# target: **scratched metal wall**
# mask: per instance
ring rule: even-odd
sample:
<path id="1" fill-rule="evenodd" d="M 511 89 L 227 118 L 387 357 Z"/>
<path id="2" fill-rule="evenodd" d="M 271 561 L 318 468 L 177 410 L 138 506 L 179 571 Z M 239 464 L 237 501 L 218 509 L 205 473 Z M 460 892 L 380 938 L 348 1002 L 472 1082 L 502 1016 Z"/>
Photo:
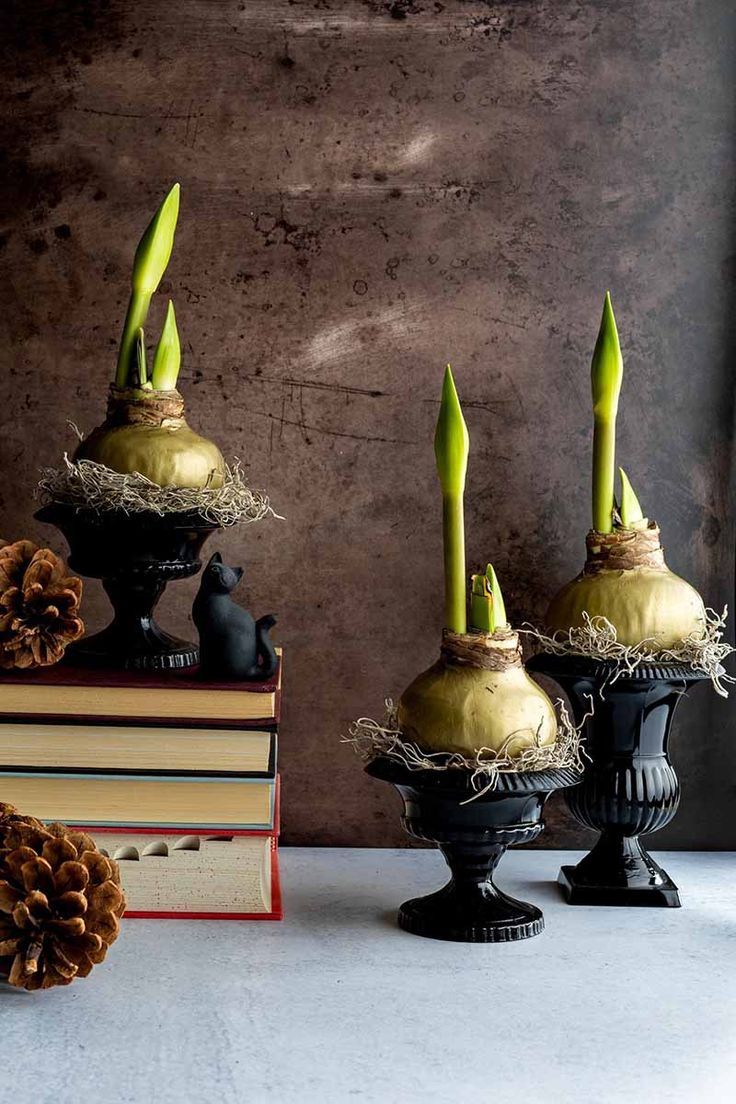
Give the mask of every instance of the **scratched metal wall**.
<path id="1" fill-rule="evenodd" d="M 73 441 L 67 418 L 89 430 L 101 418 L 125 303 L 133 247 L 151 211 L 173 179 L 182 181 L 181 227 L 164 291 L 174 297 L 185 349 L 182 382 L 192 423 L 245 461 L 253 484 L 267 488 L 284 519 L 229 533 L 217 542 L 228 557 L 247 566 L 246 596 L 256 614 L 275 610 L 287 657 L 283 733 L 284 839 L 293 843 L 395 844 L 403 842 L 395 795 L 366 777 L 340 738 L 356 715 L 375 714 L 436 654 L 441 618 L 440 516 L 431 445 L 443 363 L 452 360 L 473 440 L 467 502 L 469 566 L 496 563 L 514 619 L 533 618 L 580 565 L 588 519 L 589 423 L 588 366 L 604 288 L 612 288 L 627 365 L 619 450 L 649 513 L 662 523 L 670 564 L 720 607 L 732 595 L 733 181 L 736 18 L 729 0 L 519 0 L 515 3 L 339 0 L 116 0 L 93 2 L 9 0 L 3 5 L 2 200 L 1 534 L 61 542 L 33 522 L 31 497 L 38 465 L 56 463 Z M 682 812 L 657 843 L 672 846 L 736 846 L 736 745 L 732 706 L 700 687 L 681 707 L 673 751 L 685 785 Z M 164 600 L 169 623 L 185 630 L 194 586 L 177 584 Z M 545 844 L 568 845 L 586 838 L 554 805 Z M 100 625 L 106 608 L 96 584 L 88 585 L 89 624 Z"/>

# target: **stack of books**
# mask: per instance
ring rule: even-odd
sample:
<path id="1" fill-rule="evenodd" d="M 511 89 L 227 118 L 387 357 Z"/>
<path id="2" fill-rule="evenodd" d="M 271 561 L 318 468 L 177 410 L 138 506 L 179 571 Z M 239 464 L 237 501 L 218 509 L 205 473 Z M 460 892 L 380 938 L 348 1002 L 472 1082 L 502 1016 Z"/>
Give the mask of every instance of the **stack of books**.
<path id="1" fill-rule="evenodd" d="M 179 672 L 149 673 L 83 670 L 62 665 L 29 672 L 3 673 L 0 682 L 0 799 L 43 821 L 59 821 L 89 832 L 102 850 L 119 863 L 130 916 L 249 919 L 281 919 L 278 867 L 279 783 L 277 769 L 277 739 L 281 686 L 281 661 L 275 678 L 267 683 L 208 683 Z"/>

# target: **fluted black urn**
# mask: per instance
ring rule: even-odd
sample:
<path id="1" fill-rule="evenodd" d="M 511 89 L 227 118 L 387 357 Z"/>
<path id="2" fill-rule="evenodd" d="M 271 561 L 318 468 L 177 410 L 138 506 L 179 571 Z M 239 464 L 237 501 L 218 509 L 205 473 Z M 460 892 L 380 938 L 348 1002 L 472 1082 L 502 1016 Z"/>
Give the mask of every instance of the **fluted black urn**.
<path id="1" fill-rule="evenodd" d="M 161 515 L 151 512 L 127 514 L 121 510 L 100 512 L 55 503 L 44 506 L 34 515 L 38 520 L 55 525 L 65 537 L 70 549 L 69 566 L 81 575 L 100 579 L 113 607 L 115 617 L 107 628 L 70 646 L 65 654 L 75 664 L 104 668 L 156 670 L 188 667 L 198 662 L 198 649 L 195 643 L 173 636 L 158 625 L 154 616 L 155 607 L 169 582 L 195 575 L 201 568 L 200 552 L 205 540 L 220 527 L 198 514 L 175 514 Z"/>
<path id="2" fill-rule="evenodd" d="M 543 913 L 536 905 L 519 901 L 501 891 L 494 882 L 495 869 L 508 846 L 533 841 L 544 828 L 542 816 L 545 802 L 553 790 L 573 785 L 580 774 L 571 769 L 500 774 L 494 787 L 479 791 L 474 786 L 472 770 L 411 770 L 395 760 L 383 757 L 374 760 L 365 768 L 371 776 L 394 784 L 404 802 L 403 828 L 416 839 L 436 843 L 451 869 L 450 883 L 433 894 L 403 902 L 398 913 L 399 927 L 414 934 L 442 940 L 479 943 L 514 941 L 540 934 L 544 927 Z"/>
<path id="3" fill-rule="evenodd" d="M 577 725 L 583 723 L 582 744 L 586 759 L 581 783 L 564 794 L 568 809 L 580 824 L 601 832 L 593 849 L 575 866 L 562 866 L 558 881 L 569 904 L 680 907 L 679 888 L 643 847 L 639 837 L 663 828 L 676 814 L 680 797 L 679 781 L 668 754 L 668 743 L 676 708 L 684 693 L 706 677 L 685 666 L 639 666 L 632 671 L 621 670 L 616 664 L 575 656 L 540 654 L 528 661 L 527 669 L 554 679 L 568 695 Z"/>

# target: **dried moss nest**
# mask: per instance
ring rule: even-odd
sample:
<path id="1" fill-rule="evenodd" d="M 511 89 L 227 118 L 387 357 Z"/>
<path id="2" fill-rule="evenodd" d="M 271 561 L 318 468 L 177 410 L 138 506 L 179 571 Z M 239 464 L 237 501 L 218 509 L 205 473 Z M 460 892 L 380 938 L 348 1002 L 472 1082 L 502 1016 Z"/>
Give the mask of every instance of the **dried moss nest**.
<path id="1" fill-rule="evenodd" d="M 65 453 L 63 468 L 42 468 L 38 488 L 38 495 L 44 503 L 57 503 L 101 513 L 122 511 L 127 514 L 150 512 L 160 515 L 195 513 L 214 524 L 225 527 L 238 523 L 258 521 L 268 516 L 280 517 L 272 508 L 267 496 L 248 487 L 244 481 L 240 462 L 236 460 L 231 467 L 226 465 L 224 482 L 220 487 L 183 488 L 172 486 L 160 486 L 137 472 L 122 474 L 94 461 L 81 459 L 73 463 Z"/>
<path id="2" fill-rule="evenodd" d="M 582 729 L 589 715 L 576 727 L 571 720 L 563 700 L 559 699 L 554 703 L 558 714 L 558 734 L 555 744 L 544 746 L 540 744 L 525 749 L 512 757 L 507 749 L 520 733 L 510 733 L 504 745 L 496 751 L 489 748 L 480 748 L 472 759 L 457 753 L 438 752 L 432 753 L 405 739 L 398 723 L 397 711 L 391 699 L 385 701 L 385 717 L 381 723 L 367 717 L 358 718 L 341 741 L 351 746 L 366 763 L 378 757 L 384 757 L 400 763 L 410 770 L 425 771 L 465 770 L 472 773 L 471 784 L 476 793 L 468 800 L 472 800 L 496 786 L 500 774 L 543 771 L 553 769 L 572 769 L 582 772 L 584 752 L 580 738 Z"/>
<path id="3" fill-rule="evenodd" d="M 550 633 L 528 624 L 520 631 L 529 637 L 540 650 L 557 655 L 577 656 L 603 661 L 612 661 L 616 666 L 609 681 L 614 681 L 623 674 L 632 674 L 640 665 L 683 665 L 709 678 L 716 692 L 723 697 L 728 697 L 727 685 L 736 683 L 736 679 L 724 672 L 723 661 L 736 651 L 734 647 L 723 640 L 728 610 L 726 606 L 720 615 L 710 608 L 706 608 L 706 628 L 702 634 L 692 633 L 676 647 L 655 651 L 652 646 L 655 641 L 646 639 L 635 645 L 626 645 L 618 640 L 615 626 L 604 616 L 591 617 L 586 613 L 582 614 L 583 625 Z"/>

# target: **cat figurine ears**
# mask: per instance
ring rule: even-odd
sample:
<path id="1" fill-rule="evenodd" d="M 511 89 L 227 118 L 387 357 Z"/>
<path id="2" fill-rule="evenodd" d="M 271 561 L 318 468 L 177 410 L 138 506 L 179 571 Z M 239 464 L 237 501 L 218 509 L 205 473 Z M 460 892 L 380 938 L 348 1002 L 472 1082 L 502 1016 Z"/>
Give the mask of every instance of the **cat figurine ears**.
<path id="1" fill-rule="evenodd" d="M 205 573 L 210 572 L 212 582 L 218 581 L 223 593 L 228 593 L 235 588 L 243 576 L 244 572 L 243 567 L 231 567 L 223 563 L 221 553 L 215 552 L 210 558 L 205 569 Z"/>

